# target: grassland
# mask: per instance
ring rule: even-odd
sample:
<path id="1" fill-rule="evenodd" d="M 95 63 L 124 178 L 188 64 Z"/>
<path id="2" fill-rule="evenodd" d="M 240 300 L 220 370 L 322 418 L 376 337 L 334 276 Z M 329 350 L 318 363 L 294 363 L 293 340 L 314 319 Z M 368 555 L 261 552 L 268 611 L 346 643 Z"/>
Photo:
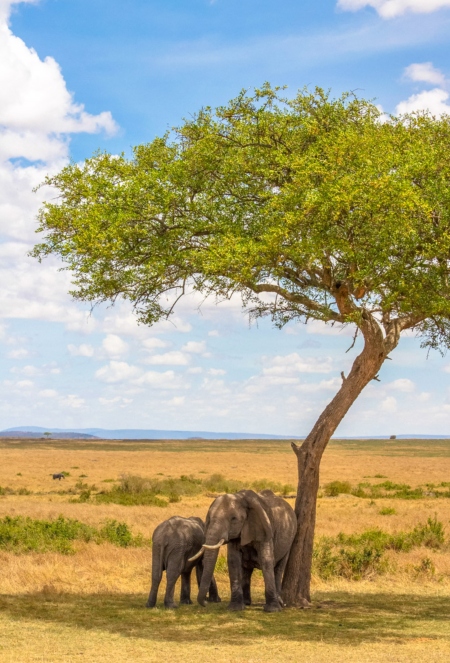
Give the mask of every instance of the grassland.
<path id="1" fill-rule="evenodd" d="M 151 550 L 147 543 L 156 524 L 174 514 L 205 516 L 211 497 L 209 478 L 216 474 L 245 485 L 265 480 L 281 486 L 296 485 L 295 458 L 287 441 L 93 441 L 0 440 L 0 487 L 0 519 L 21 517 L 44 522 L 60 517 L 85 524 L 94 535 L 72 540 L 70 554 L 49 549 L 45 552 L 0 550 L 0 658 L 7 663 L 93 661 L 204 661 L 248 663 L 276 661 L 407 661 L 447 661 L 450 655 L 450 498 L 435 496 L 450 480 L 450 440 L 333 441 L 325 454 L 321 476 L 322 496 L 318 502 L 317 547 L 330 540 L 338 553 L 342 543 L 370 530 L 382 530 L 385 541 L 400 533 L 411 533 L 430 519 L 445 527 L 445 541 L 437 546 L 420 543 L 405 549 L 386 548 L 383 568 L 368 568 L 356 581 L 342 575 L 314 573 L 312 610 L 288 610 L 269 616 L 262 612 L 263 588 L 260 576 L 255 577 L 255 605 L 241 614 L 227 613 L 226 604 L 229 593 L 227 574 L 221 569 L 216 577 L 224 603 L 202 609 L 194 604 L 172 612 L 144 609 L 150 578 Z M 195 494 L 183 494 L 173 501 L 162 495 L 165 506 L 121 504 L 96 500 L 97 493 L 116 490 L 123 475 L 146 477 L 159 487 L 177 484 L 182 474 L 197 481 Z M 388 482 L 423 490 L 416 499 L 402 499 L 389 490 L 383 497 L 360 497 L 355 490 L 361 484 L 374 486 Z M 143 545 L 122 546 L 100 535 L 107 522 L 124 523 Z M 327 497 L 327 486 L 334 481 L 350 485 L 350 491 Z M 65 481 L 52 481 L 52 472 L 68 472 Z M 88 500 L 79 499 L 89 489 Z"/>

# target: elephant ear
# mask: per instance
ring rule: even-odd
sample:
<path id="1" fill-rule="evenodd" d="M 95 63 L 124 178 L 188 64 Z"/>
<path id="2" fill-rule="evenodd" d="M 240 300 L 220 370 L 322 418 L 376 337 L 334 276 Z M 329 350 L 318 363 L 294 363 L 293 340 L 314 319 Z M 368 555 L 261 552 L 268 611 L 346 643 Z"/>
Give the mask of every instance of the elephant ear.
<path id="1" fill-rule="evenodd" d="M 273 536 L 273 532 L 270 520 L 266 511 L 263 506 L 260 497 L 253 491 L 243 491 L 244 501 L 247 511 L 247 518 L 241 530 L 241 545 L 244 546 L 254 541 L 258 541 L 262 542 L 270 540 Z"/>

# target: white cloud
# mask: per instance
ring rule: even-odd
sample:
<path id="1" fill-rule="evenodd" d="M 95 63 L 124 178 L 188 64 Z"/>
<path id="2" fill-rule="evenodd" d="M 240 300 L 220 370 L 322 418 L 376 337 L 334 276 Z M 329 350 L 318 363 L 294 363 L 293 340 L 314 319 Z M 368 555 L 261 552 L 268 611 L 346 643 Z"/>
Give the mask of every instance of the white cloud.
<path id="1" fill-rule="evenodd" d="M 27 365 L 23 367 L 14 367 L 10 369 L 10 372 L 13 373 L 20 374 L 28 376 L 33 376 L 38 374 L 40 370 L 36 367 L 32 365 Z"/>
<path id="2" fill-rule="evenodd" d="M 102 347 L 106 355 L 111 358 L 118 358 L 122 356 L 128 352 L 128 344 L 124 341 L 118 336 L 114 334 L 108 334 L 104 340 L 103 339 Z"/>
<path id="3" fill-rule="evenodd" d="M 23 348 L 12 350 L 6 354 L 8 358 L 16 359 L 20 359 L 24 358 L 29 355 L 29 351 L 28 350 L 24 348 Z"/>
<path id="4" fill-rule="evenodd" d="M 182 397 L 175 397 L 167 401 L 166 402 L 167 405 L 172 406 L 179 406 L 184 405 L 185 401 L 185 396 L 180 396 Z"/>
<path id="5" fill-rule="evenodd" d="M 101 405 L 108 406 L 115 405 L 119 405 L 121 408 L 126 407 L 133 402 L 133 399 L 125 398 L 118 396 L 109 399 L 102 397 L 98 399 Z"/>
<path id="6" fill-rule="evenodd" d="M 149 364 L 158 365 L 179 365 L 177 366 L 187 365 L 190 361 L 189 355 L 184 353 L 180 351 L 173 351 L 165 353 L 151 356 L 145 359 L 145 363 Z"/>
<path id="7" fill-rule="evenodd" d="M 394 397 L 390 396 L 384 399 L 381 403 L 380 408 L 383 412 L 392 413 L 396 412 L 397 410 L 397 401 Z"/>
<path id="8" fill-rule="evenodd" d="M 21 380 L 23 381 L 18 381 L 16 384 L 17 387 L 22 388 L 31 388 L 34 384 L 32 381 L 28 380 Z"/>
<path id="9" fill-rule="evenodd" d="M 125 362 L 113 361 L 108 362 L 110 363 L 97 370 L 95 374 L 96 378 L 103 382 L 112 383 L 119 382 L 136 378 L 142 372 L 138 367 L 130 365 Z"/>
<path id="10" fill-rule="evenodd" d="M 77 356 L 92 357 L 94 354 L 94 349 L 91 345 L 87 344 L 81 344 L 78 346 L 72 345 L 74 344 L 69 344 L 67 347 L 69 351 L 72 356 Z"/>
<path id="11" fill-rule="evenodd" d="M 320 358 L 302 357 L 297 353 L 293 353 L 285 356 L 277 356 L 270 359 L 270 366 L 263 369 L 263 375 L 289 375 L 295 373 L 329 373 L 332 369 L 332 362 L 331 358 Z"/>
<path id="12" fill-rule="evenodd" d="M 161 339 L 154 337 L 153 337 L 142 340 L 142 344 L 146 350 L 152 350 L 156 348 L 163 348 L 168 346 L 169 344 Z"/>
<path id="13" fill-rule="evenodd" d="M 64 406 L 70 407 L 76 409 L 82 408 L 85 403 L 85 399 L 82 398 L 74 394 L 70 394 L 66 397 L 62 398 L 60 402 Z"/>
<path id="14" fill-rule="evenodd" d="M 178 376 L 172 371 L 166 371 L 162 373 L 154 371 L 148 371 L 136 380 L 135 383 L 139 385 L 146 385 L 154 388 L 163 389 L 171 389 L 180 388 L 181 382 Z"/>
<path id="15" fill-rule="evenodd" d="M 449 93 L 442 89 L 437 88 L 412 95 L 406 100 L 399 103 L 395 110 L 395 114 L 400 115 L 413 112 L 428 111 L 433 115 L 437 117 L 444 115 L 450 115 L 450 104 L 447 103 L 449 99 Z"/>
<path id="16" fill-rule="evenodd" d="M 388 19 L 396 17 L 408 12 L 419 13 L 431 13 L 441 9 L 450 7 L 450 0 L 338 0 L 337 6 L 342 10 L 355 11 L 359 10 L 365 7 L 371 7 L 375 9 L 382 18 Z"/>
<path id="17" fill-rule="evenodd" d="M 212 330 L 208 332 L 208 336 L 212 337 L 216 337 L 220 336 L 220 334 L 218 330 Z"/>
<path id="18" fill-rule="evenodd" d="M 215 376 L 219 376 L 227 374 L 226 373 L 226 371 L 222 369 L 216 369 L 212 368 L 208 370 L 208 374 Z"/>
<path id="19" fill-rule="evenodd" d="M 408 379 L 404 378 L 400 378 L 386 385 L 386 389 L 390 389 L 398 391 L 405 393 L 410 393 L 415 390 L 415 386 L 414 382 Z"/>
<path id="20" fill-rule="evenodd" d="M 446 78 L 440 70 L 435 68 L 431 62 L 426 62 L 422 63 L 414 63 L 405 68 L 404 76 L 410 80 L 417 82 L 425 82 L 433 85 L 444 86 L 446 85 Z"/>
<path id="21" fill-rule="evenodd" d="M 449 83 L 444 74 L 430 62 L 414 63 L 408 66 L 404 71 L 404 77 L 409 80 L 439 86 L 428 90 L 424 90 L 412 95 L 407 99 L 402 101 L 396 106 L 395 113 L 399 115 L 418 112 L 428 112 L 437 117 L 444 115 L 450 115 L 450 111 L 449 94 L 447 90 Z"/>
<path id="22" fill-rule="evenodd" d="M 55 398 L 58 394 L 58 392 L 52 389 L 45 389 L 38 392 L 38 395 L 45 398 Z"/>
<path id="23" fill-rule="evenodd" d="M 200 354 L 205 352 L 206 350 L 206 345 L 205 341 L 195 342 L 197 341 L 190 341 L 186 343 L 186 344 L 182 346 L 181 350 L 189 353 Z"/>

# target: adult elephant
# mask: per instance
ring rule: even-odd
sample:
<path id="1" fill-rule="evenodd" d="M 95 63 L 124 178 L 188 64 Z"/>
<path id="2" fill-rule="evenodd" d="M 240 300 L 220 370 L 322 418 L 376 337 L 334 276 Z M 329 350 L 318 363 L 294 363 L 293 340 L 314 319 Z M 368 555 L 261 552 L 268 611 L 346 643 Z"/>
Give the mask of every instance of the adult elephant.
<path id="1" fill-rule="evenodd" d="M 219 550 L 222 544 L 227 543 L 228 553 L 228 566 L 231 590 L 231 601 L 228 607 L 232 610 L 242 610 L 247 605 L 251 604 L 250 586 L 252 573 L 255 568 L 262 569 L 265 586 L 265 612 L 276 612 L 282 609 L 281 585 L 283 574 L 296 530 L 297 520 L 294 511 L 288 503 L 268 489 L 258 493 L 247 489 L 234 494 L 225 494 L 217 497 L 211 505 L 207 514 L 205 534 L 205 543 L 196 557 L 203 553 L 203 573 L 197 598 L 200 605 L 205 606 L 207 593 L 213 574 Z"/>

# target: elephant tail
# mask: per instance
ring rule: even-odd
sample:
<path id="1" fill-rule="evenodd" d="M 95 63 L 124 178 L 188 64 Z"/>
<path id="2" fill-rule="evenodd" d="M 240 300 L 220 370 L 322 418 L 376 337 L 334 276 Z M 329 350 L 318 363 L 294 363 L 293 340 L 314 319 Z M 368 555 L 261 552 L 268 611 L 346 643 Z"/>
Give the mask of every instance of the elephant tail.
<path id="1" fill-rule="evenodd" d="M 152 568 L 151 587 L 149 597 L 146 605 L 150 608 L 155 606 L 159 587 L 161 581 L 164 568 L 164 547 L 160 544 L 155 544 L 154 542 L 152 550 Z"/>

